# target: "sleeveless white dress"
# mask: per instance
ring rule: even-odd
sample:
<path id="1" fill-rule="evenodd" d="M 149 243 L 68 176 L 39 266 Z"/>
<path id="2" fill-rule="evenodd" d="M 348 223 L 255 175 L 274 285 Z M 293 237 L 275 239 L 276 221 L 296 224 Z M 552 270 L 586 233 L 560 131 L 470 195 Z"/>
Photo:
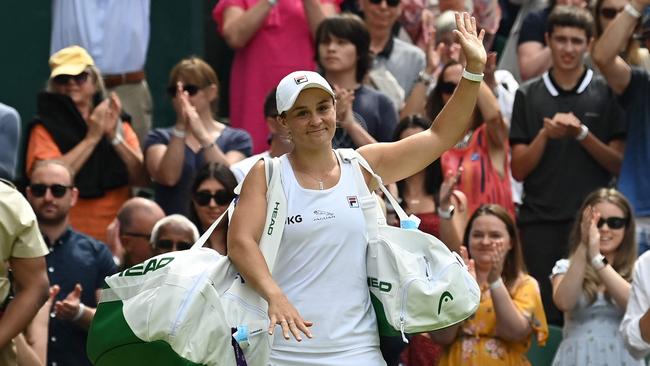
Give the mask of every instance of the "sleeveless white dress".
<path id="1" fill-rule="evenodd" d="M 362 174 L 349 163 L 342 163 L 337 153 L 341 170 L 340 180 L 334 187 L 324 190 L 312 190 L 301 187 L 296 179 L 287 155 L 281 157 L 282 184 L 288 202 L 287 217 L 273 275 L 275 280 L 304 319 L 314 322 L 311 331 L 314 337 L 310 339 L 303 337 L 302 343 L 293 339 L 285 340 L 277 327 L 269 365 L 278 366 L 307 365 L 349 366 L 365 365 L 372 366 L 385 364 L 380 352 L 376 319 L 369 295 L 365 262 L 367 236 L 364 216 L 359 204 L 359 194 L 354 179 L 354 174 Z"/>

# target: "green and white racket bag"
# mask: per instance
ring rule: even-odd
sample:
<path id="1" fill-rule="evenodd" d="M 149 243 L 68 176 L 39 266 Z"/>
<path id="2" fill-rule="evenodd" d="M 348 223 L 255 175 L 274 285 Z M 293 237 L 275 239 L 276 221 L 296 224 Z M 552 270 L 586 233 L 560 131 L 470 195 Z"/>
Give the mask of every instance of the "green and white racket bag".
<path id="1" fill-rule="evenodd" d="M 267 366 L 272 338 L 267 333 L 269 325 L 266 301 L 244 283 L 237 270 L 227 257 L 202 246 L 225 215 L 224 212 L 189 250 L 162 254 L 107 278 L 94 319 L 89 330 L 87 345 L 88 358 L 97 366 L 113 366 L 157 365 L 170 366 L 184 365 Z M 286 217 L 286 199 L 271 194 L 284 194 L 281 190 L 269 190 L 269 204 L 265 231 L 261 239 L 260 247 L 270 269 L 274 265 L 283 226 L 275 222 L 276 217 Z M 280 180 L 279 175 L 271 172 L 280 166 L 270 159 L 265 159 L 268 183 L 272 179 Z M 227 211 L 232 212 L 234 201 Z"/>
<path id="2" fill-rule="evenodd" d="M 358 199 L 365 216 L 368 235 L 368 246 L 366 256 L 366 265 L 371 298 L 377 317 L 380 334 L 386 336 L 402 335 L 404 341 L 408 343 L 405 334 L 413 334 L 437 330 L 453 325 L 466 319 L 476 311 L 480 302 L 480 288 L 458 254 L 449 250 L 445 244 L 433 236 L 418 230 L 419 219 L 413 215 L 408 216 L 383 184 L 381 178 L 375 174 L 365 159 L 355 151 L 350 149 L 339 149 L 342 158 L 353 163 L 358 169 L 355 179 L 360 193 L 364 195 Z M 376 195 L 368 190 L 361 171 L 361 167 L 369 172 L 386 198 L 390 201 L 399 217 L 402 227 L 387 226 L 384 215 L 378 208 Z"/>

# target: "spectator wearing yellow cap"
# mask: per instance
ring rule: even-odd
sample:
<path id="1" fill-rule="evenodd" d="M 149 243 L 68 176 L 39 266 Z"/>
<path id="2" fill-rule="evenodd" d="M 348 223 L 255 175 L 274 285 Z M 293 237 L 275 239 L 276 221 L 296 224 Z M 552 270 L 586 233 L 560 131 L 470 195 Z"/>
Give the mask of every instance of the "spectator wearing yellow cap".
<path id="1" fill-rule="evenodd" d="M 46 90 L 38 95 L 36 119 L 29 126 L 25 162 L 26 174 L 28 178 L 35 161 L 57 158 L 72 168 L 75 175 L 75 185 L 79 190 L 79 201 L 70 211 L 71 223 L 76 229 L 105 242 L 106 228 L 121 206 L 130 196 L 129 184 L 144 182 L 143 159 L 138 140 L 131 126 L 120 117 L 121 101 L 114 92 L 107 96 L 101 75 L 87 51 L 79 46 L 69 46 L 52 55 L 49 60 L 51 71 Z"/>

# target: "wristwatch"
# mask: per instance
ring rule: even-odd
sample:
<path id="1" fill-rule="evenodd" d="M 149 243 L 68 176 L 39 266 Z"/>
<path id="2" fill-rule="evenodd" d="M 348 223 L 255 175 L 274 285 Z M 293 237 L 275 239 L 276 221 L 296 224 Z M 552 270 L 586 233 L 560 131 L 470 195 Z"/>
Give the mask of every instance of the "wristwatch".
<path id="1" fill-rule="evenodd" d="M 596 271 L 600 270 L 604 268 L 608 265 L 608 262 L 606 258 L 602 254 L 598 254 L 591 259 L 591 264 L 594 268 Z"/>
<path id="2" fill-rule="evenodd" d="M 428 87 L 434 80 L 434 78 L 432 74 L 427 74 L 423 69 L 418 75 L 417 82 L 421 82 L 426 86 Z"/>
<path id="3" fill-rule="evenodd" d="M 455 210 L 455 206 L 453 205 L 449 205 L 448 209 L 446 210 L 441 209 L 440 205 L 437 209 L 437 212 L 441 219 L 451 219 L 453 215 Z"/>

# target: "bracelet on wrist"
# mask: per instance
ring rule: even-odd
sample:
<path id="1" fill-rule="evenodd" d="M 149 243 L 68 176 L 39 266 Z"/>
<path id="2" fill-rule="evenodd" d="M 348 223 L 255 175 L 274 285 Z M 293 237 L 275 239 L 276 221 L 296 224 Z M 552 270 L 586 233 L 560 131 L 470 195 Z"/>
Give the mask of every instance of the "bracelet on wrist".
<path id="1" fill-rule="evenodd" d="M 214 146 L 216 146 L 214 141 L 212 142 L 211 142 L 205 145 L 201 145 L 201 147 L 204 151 L 205 150 Z"/>
<path id="2" fill-rule="evenodd" d="M 428 87 L 429 86 L 433 83 L 434 79 L 433 74 L 426 73 L 426 72 L 427 71 L 423 70 L 418 74 L 417 82 L 420 82 L 424 84 L 424 86 Z"/>
<path id="3" fill-rule="evenodd" d="M 75 322 L 80 319 L 83 315 L 85 310 L 85 306 L 84 304 L 80 302 L 79 305 L 79 309 L 77 314 L 73 317 L 71 321 Z"/>
<path id="4" fill-rule="evenodd" d="M 639 19 L 642 15 L 642 13 L 637 10 L 631 3 L 627 3 L 624 7 L 624 11 L 634 18 L 637 19 Z"/>
<path id="5" fill-rule="evenodd" d="M 591 259 L 591 264 L 593 268 L 597 271 L 598 271 L 604 268 L 608 265 L 608 261 L 602 254 L 598 254 Z"/>
<path id="6" fill-rule="evenodd" d="M 455 211 L 455 206 L 450 204 L 446 210 L 442 209 L 439 205 L 437 208 L 437 213 L 440 218 L 445 219 L 450 219 L 452 218 Z"/>
<path id="7" fill-rule="evenodd" d="M 114 146 L 116 146 L 124 142 L 123 138 L 122 138 L 121 134 L 116 134 L 114 138 L 111 140 L 111 144 Z"/>
<path id="8" fill-rule="evenodd" d="M 580 129 L 581 127 L 581 132 L 574 138 L 578 141 L 581 141 L 585 139 L 589 133 L 589 129 L 586 125 L 582 124 L 581 123 Z"/>
<path id="9" fill-rule="evenodd" d="M 184 130 L 180 130 L 175 127 L 173 127 L 171 131 L 171 135 L 178 138 L 182 139 L 186 137 L 186 133 Z"/>
<path id="10" fill-rule="evenodd" d="M 490 283 L 489 284 L 489 289 L 491 290 L 495 290 L 503 286 L 504 283 L 503 282 L 502 278 L 497 279 L 497 280 Z"/>
<path id="11" fill-rule="evenodd" d="M 484 77 L 484 73 L 482 73 L 478 74 L 467 71 L 467 69 L 463 69 L 462 78 L 464 78 L 470 81 L 479 83 L 483 81 Z"/>

